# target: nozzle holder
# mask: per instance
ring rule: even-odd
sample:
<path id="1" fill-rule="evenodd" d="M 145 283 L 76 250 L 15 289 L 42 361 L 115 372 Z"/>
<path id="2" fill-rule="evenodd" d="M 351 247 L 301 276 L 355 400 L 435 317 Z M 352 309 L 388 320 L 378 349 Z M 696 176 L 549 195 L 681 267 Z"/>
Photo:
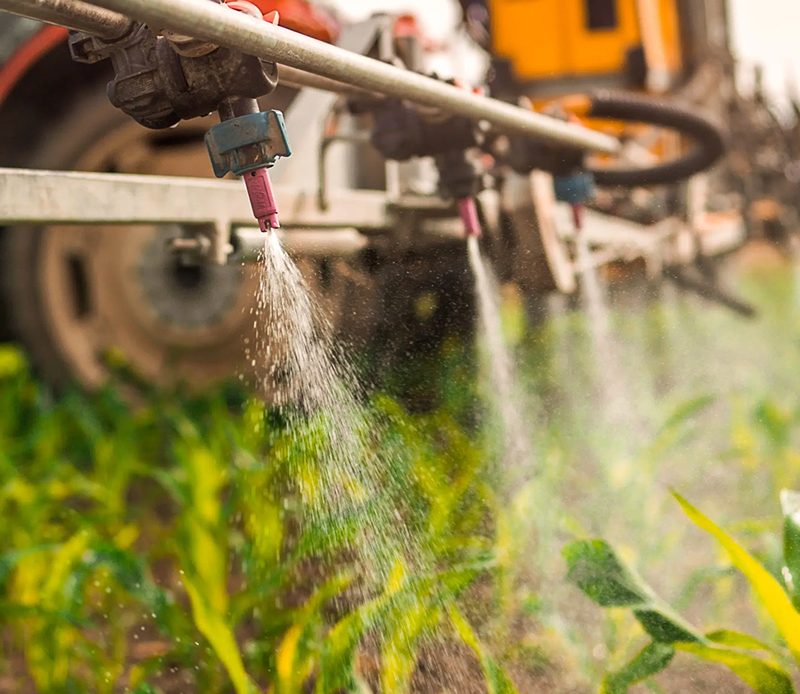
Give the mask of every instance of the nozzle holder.
<path id="1" fill-rule="evenodd" d="M 270 111 L 248 114 L 227 120 L 210 128 L 205 137 L 205 141 L 215 175 L 220 178 L 231 172 L 238 176 L 257 169 L 272 167 L 279 158 L 291 156 L 291 150 L 283 114 L 275 109 Z"/>
<path id="2" fill-rule="evenodd" d="M 553 181 L 555 196 L 558 201 L 573 204 L 584 204 L 593 197 L 595 190 L 595 183 L 594 176 L 588 172 L 576 172 L 567 176 L 558 176 L 554 177 Z"/>

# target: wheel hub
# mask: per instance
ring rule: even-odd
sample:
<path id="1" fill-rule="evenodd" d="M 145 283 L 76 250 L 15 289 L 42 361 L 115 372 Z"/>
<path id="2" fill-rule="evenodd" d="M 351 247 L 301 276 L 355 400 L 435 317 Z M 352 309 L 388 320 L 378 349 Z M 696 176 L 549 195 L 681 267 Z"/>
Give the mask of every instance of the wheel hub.
<path id="1" fill-rule="evenodd" d="M 170 239 L 180 235 L 180 229 L 174 226 L 164 226 L 157 229 L 150 241 L 145 244 L 137 263 L 135 275 L 141 288 L 142 295 L 159 320 L 167 325 L 191 331 L 200 328 L 209 328 L 221 323 L 230 310 L 235 306 L 243 285 L 243 274 L 240 267 L 228 265 L 224 266 L 196 261 L 170 251 L 167 245 Z"/>

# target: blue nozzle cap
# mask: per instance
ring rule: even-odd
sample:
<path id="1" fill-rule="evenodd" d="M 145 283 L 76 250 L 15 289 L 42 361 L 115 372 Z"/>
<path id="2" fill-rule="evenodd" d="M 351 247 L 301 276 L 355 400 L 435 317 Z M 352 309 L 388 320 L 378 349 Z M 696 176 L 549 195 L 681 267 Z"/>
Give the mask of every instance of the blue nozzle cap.
<path id="1" fill-rule="evenodd" d="M 592 174 L 585 172 L 579 172 L 568 176 L 554 177 L 554 190 L 557 201 L 573 204 L 581 204 L 586 202 L 594 195 L 595 185 L 594 178 Z"/>
<path id="2" fill-rule="evenodd" d="M 220 178 L 230 172 L 240 176 L 250 171 L 271 166 L 280 158 L 290 156 L 291 152 L 283 114 L 275 109 L 270 111 L 249 114 L 231 119 L 214 126 L 206 133 L 205 140 L 215 175 Z"/>

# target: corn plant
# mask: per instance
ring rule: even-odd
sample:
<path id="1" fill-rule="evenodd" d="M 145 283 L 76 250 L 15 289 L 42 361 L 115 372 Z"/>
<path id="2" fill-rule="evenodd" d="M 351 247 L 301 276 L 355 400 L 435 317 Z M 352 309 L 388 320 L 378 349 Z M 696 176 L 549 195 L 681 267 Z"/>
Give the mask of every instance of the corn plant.
<path id="1" fill-rule="evenodd" d="M 800 667 L 800 617 L 796 581 L 800 548 L 800 495 L 786 490 L 781 496 L 784 518 L 784 554 L 783 583 L 730 535 L 680 495 L 674 495 L 684 512 L 693 523 L 711 535 L 725 552 L 733 565 L 748 581 L 756 603 L 770 618 L 788 653 L 751 635 L 731 630 L 716 630 L 704 633 L 685 620 L 658 596 L 637 573 L 623 563 L 609 544 L 603 540 L 575 541 L 563 551 L 569 567 L 568 579 L 601 607 L 629 609 L 651 640 L 626 666 L 605 676 L 601 688 L 605 694 L 623 694 L 633 685 L 657 674 L 668 666 L 677 652 L 684 652 L 706 661 L 725 666 L 759 694 L 790 694 L 794 692 L 790 662 Z"/>
<path id="2" fill-rule="evenodd" d="M 280 412 L 265 410 L 262 402 L 229 388 L 205 396 L 141 391 L 140 405 L 133 410 L 110 389 L 93 397 L 73 393 L 53 402 L 32 378 L 18 352 L 0 349 L 0 523 L 5 530 L 0 553 L 0 614 L 4 647 L 0 677 L 11 677 L 20 691 L 62 692 L 85 691 L 111 692 L 234 691 L 238 694 L 360 691 L 405 692 L 412 687 L 421 651 L 439 642 L 461 642 L 484 674 L 487 692 L 502 694 L 515 690 L 476 624 L 465 616 L 463 598 L 477 582 L 491 581 L 496 569 L 489 506 L 480 487 L 483 452 L 448 415 L 412 416 L 387 397 L 378 398 L 370 407 L 378 414 L 374 445 L 395 449 L 396 469 L 386 470 L 385 488 L 396 497 L 398 513 L 414 534 L 418 556 L 407 556 L 399 545 L 384 551 L 393 557 L 389 573 L 367 578 L 351 556 L 361 517 L 358 512 L 308 517 L 299 485 L 324 490 L 313 449 L 322 422 L 310 418 L 307 431 L 287 431 Z"/>

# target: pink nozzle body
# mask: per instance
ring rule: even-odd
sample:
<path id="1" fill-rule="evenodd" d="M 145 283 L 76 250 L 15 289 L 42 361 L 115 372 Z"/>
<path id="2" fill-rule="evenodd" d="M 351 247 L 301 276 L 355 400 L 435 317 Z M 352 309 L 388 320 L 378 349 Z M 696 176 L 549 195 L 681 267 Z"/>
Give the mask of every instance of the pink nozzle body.
<path id="1" fill-rule="evenodd" d="M 474 237 L 479 238 L 482 233 L 477 211 L 477 207 L 474 198 L 470 197 L 458 199 L 458 209 L 463 223 L 465 236 L 467 238 Z"/>
<path id="2" fill-rule="evenodd" d="M 583 227 L 584 213 L 585 209 L 583 205 L 578 203 L 572 205 L 572 213 L 574 226 L 577 231 L 581 231 Z"/>
<path id="3" fill-rule="evenodd" d="M 245 173 L 244 179 L 254 216 L 258 221 L 261 231 L 266 232 L 280 227 L 276 203 L 268 173 L 266 167 Z"/>

